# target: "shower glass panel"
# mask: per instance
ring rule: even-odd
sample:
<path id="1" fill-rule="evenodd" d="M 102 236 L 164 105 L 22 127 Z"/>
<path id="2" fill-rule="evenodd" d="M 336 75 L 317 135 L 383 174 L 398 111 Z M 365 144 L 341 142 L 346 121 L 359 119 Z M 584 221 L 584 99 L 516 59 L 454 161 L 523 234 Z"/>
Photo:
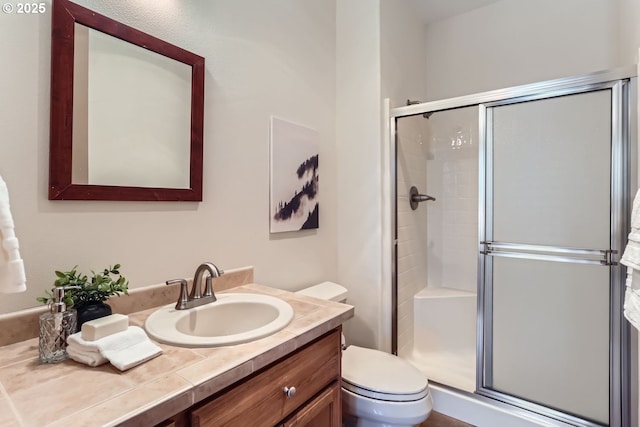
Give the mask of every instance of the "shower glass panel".
<path id="1" fill-rule="evenodd" d="M 390 111 L 391 166 L 395 204 L 392 214 L 392 350 L 426 373 L 432 383 L 435 403 L 455 398 L 470 425 L 522 425 L 515 420 L 530 419 L 540 426 L 625 427 L 636 425 L 630 409 L 635 396 L 632 386 L 636 361 L 631 354 L 631 330 L 623 315 L 626 269 L 619 264 L 628 232 L 632 197 L 636 190 L 636 120 L 636 67 L 631 67 L 395 108 Z M 484 410 L 493 406 L 497 420 L 508 413 L 513 422 L 485 423 Z"/>
<path id="2" fill-rule="evenodd" d="M 609 268 L 596 265 L 574 264 L 548 261 L 495 257 L 493 261 L 493 352 L 492 389 L 561 411 L 606 424 L 609 420 Z"/>
<path id="3" fill-rule="evenodd" d="M 397 204 L 397 349 L 398 355 L 409 360 L 425 372 L 431 380 L 471 392 L 475 391 L 477 295 L 478 184 L 479 162 L 478 139 L 478 105 L 405 117 L 397 120 L 396 144 L 397 176 L 396 184 Z M 418 193 L 436 199 L 419 202 L 415 211 L 411 207 L 410 187 L 416 187 Z"/>
<path id="4" fill-rule="evenodd" d="M 494 107 L 490 111 L 493 115 L 493 237 L 495 241 L 582 248 L 608 248 L 610 237 L 610 167 L 611 135 L 611 90 L 593 92 Z"/>
<path id="5" fill-rule="evenodd" d="M 542 412 L 575 418 L 577 425 L 609 425 L 610 383 L 611 256 L 612 234 L 612 89 L 608 88 L 569 95 L 491 106 L 487 107 L 487 167 L 485 267 L 485 340 L 482 388 L 543 407 Z"/>

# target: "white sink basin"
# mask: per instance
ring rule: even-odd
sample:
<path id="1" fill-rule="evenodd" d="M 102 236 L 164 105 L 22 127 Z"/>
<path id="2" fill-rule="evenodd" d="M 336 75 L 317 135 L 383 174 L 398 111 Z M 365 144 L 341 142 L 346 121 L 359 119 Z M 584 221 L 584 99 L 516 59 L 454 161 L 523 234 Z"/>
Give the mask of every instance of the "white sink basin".
<path id="1" fill-rule="evenodd" d="M 217 301 L 212 303 L 185 310 L 175 310 L 175 304 L 164 306 L 151 314 L 146 321 L 145 328 L 150 337 L 164 343 L 180 346 L 193 347 L 207 347 L 233 345 L 252 341 L 272 334 L 282 329 L 288 325 L 293 317 L 293 309 L 287 302 L 272 296 L 248 293 L 222 293 L 217 295 Z"/>

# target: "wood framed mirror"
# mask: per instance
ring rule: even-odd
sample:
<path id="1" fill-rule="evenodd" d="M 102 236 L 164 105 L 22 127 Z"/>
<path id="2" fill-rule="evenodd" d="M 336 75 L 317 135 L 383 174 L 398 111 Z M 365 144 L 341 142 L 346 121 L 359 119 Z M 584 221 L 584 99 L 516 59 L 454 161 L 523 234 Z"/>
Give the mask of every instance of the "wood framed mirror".
<path id="1" fill-rule="evenodd" d="M 49 172 L 49 200 L 188 201 L 202 201 L 204 94 L 204 58 L 66 0 L 54 0 L 52 8 L 51 110 Z"/>

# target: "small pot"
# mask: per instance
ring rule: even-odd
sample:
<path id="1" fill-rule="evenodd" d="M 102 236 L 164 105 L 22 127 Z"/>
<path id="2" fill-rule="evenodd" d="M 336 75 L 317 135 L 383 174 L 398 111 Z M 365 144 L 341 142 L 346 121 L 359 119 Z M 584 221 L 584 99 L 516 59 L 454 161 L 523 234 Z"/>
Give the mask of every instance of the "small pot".
<path id="1" fill-rule="evenodd" d="M 90 304 L 81 306 L 76 308 L 77 314 L 77 330 L 80 331 L 82 324 L 88 321 L 107 316 L 112 314 L 112 310 L 110 306 L 103 302 L 98 303 Z"/>

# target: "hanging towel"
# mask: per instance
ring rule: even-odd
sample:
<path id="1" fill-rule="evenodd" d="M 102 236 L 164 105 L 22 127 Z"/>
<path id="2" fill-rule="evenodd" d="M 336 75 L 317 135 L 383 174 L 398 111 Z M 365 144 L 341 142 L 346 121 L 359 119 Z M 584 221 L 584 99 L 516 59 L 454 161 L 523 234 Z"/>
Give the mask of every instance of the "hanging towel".
<path id="1" fill-rule="evenodd" d="M 636 329 L 640 329 L 640 271 L 633 268 L 630 268 L 627 273 L 624 307 L 624 314 L 627 319 Z"/>
<path id="2" fill-rule="evenodd" d="M 640 195 L 640 190 L 639 188 L 633 200 L 632 213 L 631 224 L 632 230 L 634 229 L 639 230 L 640 228 L 640 216 L 637 214 L 640 213 L 640 200 L 639 193 Z"/>
<path id="3" fill-rule="evenodd" d="M 631 231 L 628 236 L 628 241 L 620 262 L 627 267 L 627 275 L 624 306 L 624 313 L 625 317 L 635 328 L 640 330 L 640 188 L 634 197 L 631 220 Z"/>
<path id="4" fill-rule="evenodd" d="M 15 235 L 13 218 L 10 210 L 9 195 L 8 189 L 6 184 L 0 175 L 0 281 L 0 292 L 5 293 L 14 293 L 26 291 L 26 278 L 23 261 L 20 256 L 19 249 L 19 242 Z"/>
<path id="5" fill-rule="evenodd" d="M 630 269 L 640 270 L 640 242 L 636 242 L 630 238 L 629 239 L 620 262 L 624 265 Z"/>
<path id="6" fill-rule="evenodd" d="M 67 352 L 73 360 L 93 366 L 97 366 L 108 361 L 117 368 L 122 371 L 126 370 L 145 362 L 161 354 L 163 350 L 151 341 L 142 328 L 135 326 L 130 326 L 127 330 L 110 335 L 95 341 L 87 341 L 81 338 L 81 332 L 70 335 L 67 339 Z"/>

